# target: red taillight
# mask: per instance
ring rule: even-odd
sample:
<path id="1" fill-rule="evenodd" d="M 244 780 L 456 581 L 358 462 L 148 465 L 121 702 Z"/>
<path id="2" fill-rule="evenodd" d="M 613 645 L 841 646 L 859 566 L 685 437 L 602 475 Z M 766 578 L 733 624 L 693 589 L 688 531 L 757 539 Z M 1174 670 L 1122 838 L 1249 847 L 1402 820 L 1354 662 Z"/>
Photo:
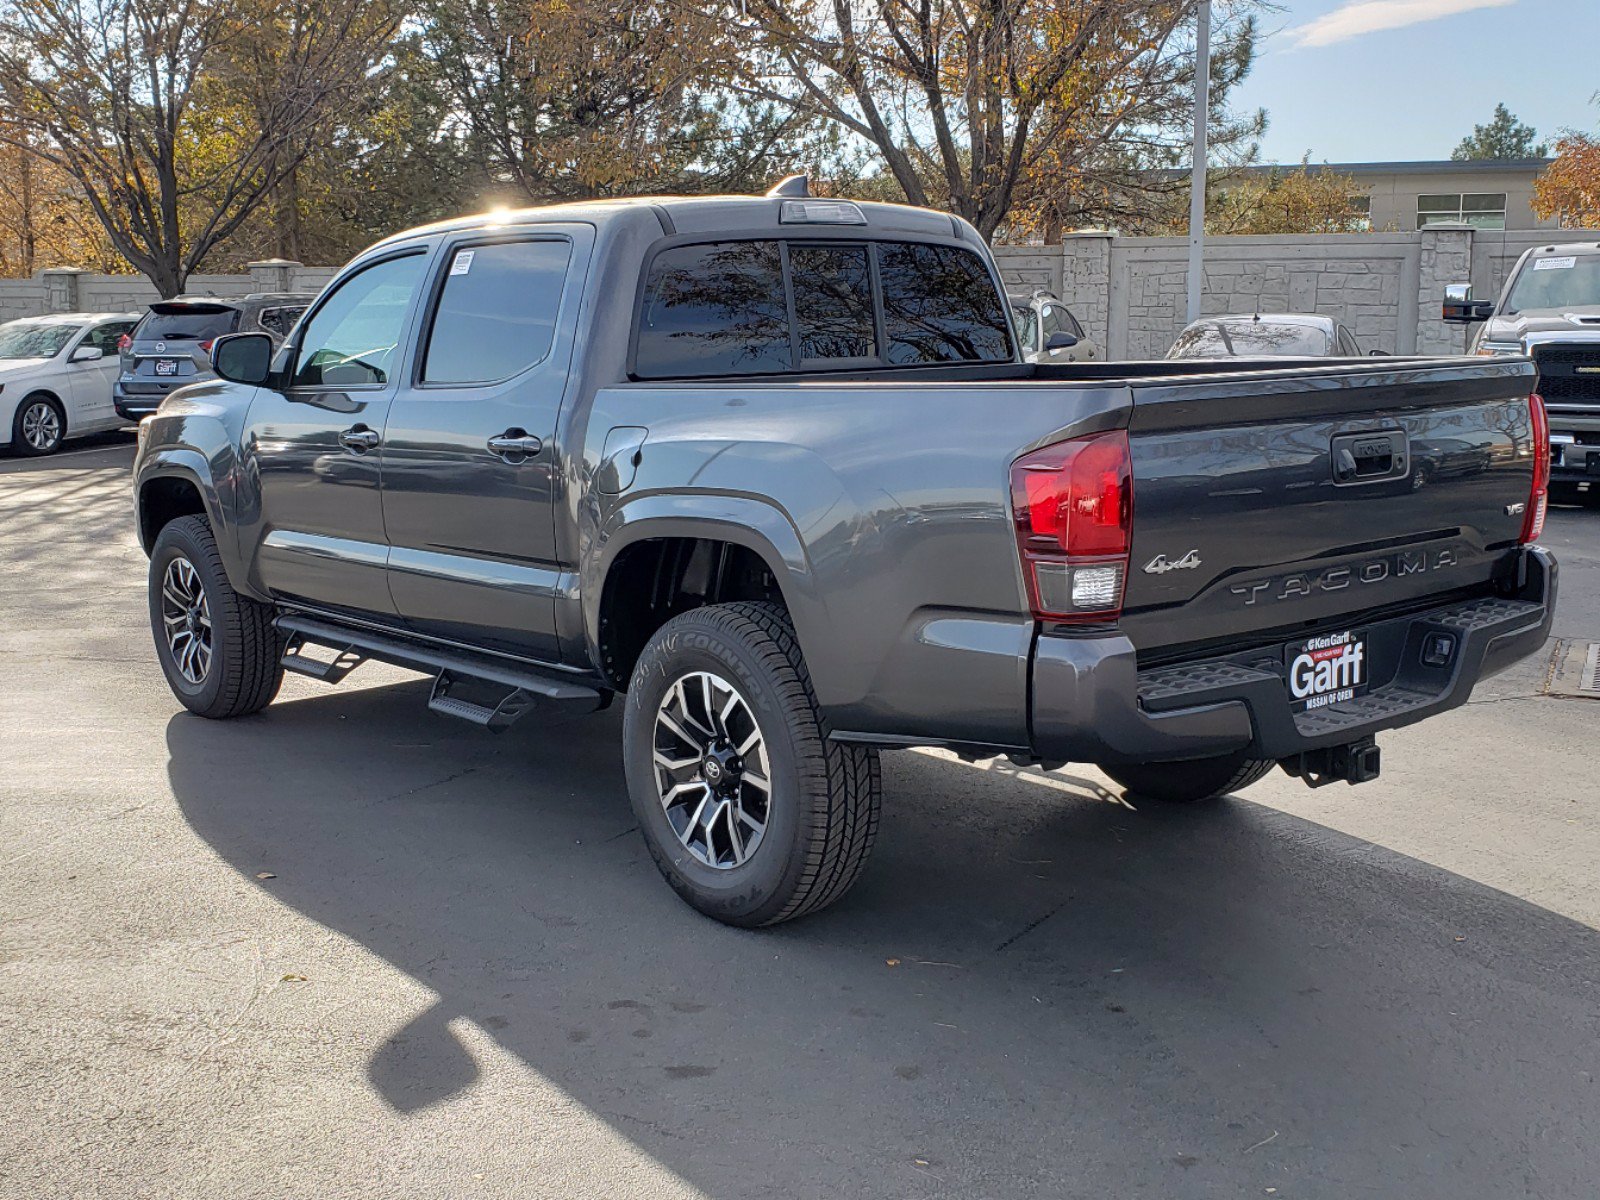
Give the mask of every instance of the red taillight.
<path id="1" fill-rule="evenodd" d="M 209 353 L 213 344 L 213 338 L 199 341 L 198 346 L 202 352 Z"/>
<path id="2" fill-rule="evenodd" d="M 1523 544 L 1535 541 L 1542 533 L 1548 506 L 1548 494 L 1551 469 L 1551 449 L 1548 417 L 1542 397 L 1534 392 L 1529 399 L 1534 460 L 1532 484 L 1520 539 Z"/>
<path id="3" fill-rule="evenodd" d="M 132 346 L 132 339 L 130 334 L 124 333 L 118 337 L 117 348 L 119 353 L 127 351 Z"/>
<path id="4" fill-rule="evenodd" d="M 1116 431 L 1054 444 L 1019 458 L 1011 468 L 1011 486 L 1014 521 L 1032 608 L 1039 619 L 1072 622 L 1113 620 L 1120 614 L 1128 563 L 1133 498 L 1130 445 L 1125 431 Z"/>

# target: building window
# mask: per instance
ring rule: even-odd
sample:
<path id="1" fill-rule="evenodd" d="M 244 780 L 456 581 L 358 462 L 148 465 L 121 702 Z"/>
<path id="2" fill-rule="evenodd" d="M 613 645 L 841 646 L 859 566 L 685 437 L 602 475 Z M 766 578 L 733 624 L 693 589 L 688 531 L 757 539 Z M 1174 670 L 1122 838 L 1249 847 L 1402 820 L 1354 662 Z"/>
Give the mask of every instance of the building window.
<path id="1" fill-rule="evenodd" d="M 1506 194 L 1456 194 L 1419 195 L 1417 203 L 1417 228 L 1444 223 L 1464 223 L 1480 229 L 1502 230 L 1506 228 Z"/>

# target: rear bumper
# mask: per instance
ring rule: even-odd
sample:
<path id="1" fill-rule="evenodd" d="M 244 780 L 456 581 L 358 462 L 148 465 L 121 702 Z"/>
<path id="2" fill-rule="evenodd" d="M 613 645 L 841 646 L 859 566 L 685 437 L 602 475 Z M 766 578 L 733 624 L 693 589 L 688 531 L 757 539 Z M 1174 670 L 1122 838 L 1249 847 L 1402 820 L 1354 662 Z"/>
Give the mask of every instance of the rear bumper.
<path id="1" fill-rule="evenodd" d="M 1281 659 L 1271 649 L 1139 670 L 1135 650 L 1126 637 L 1039 637 L 1033 654 L 1031 724 L 1032 750 L 1043 760 L 1100 763 L 1170 761 L 1242 752 L 1256 758 L 1279 760 L 1320 748 L 1343 745 L 1385 730 L 1410 724 L 1466 702 L 1475 683 L 1540 650 L 1548 637 L 1557 590 L 1557 564 L 1547 550 L 1532 546 L 1523 552 L 1516 597 L 1476 599 L 1361 626 L 1372 650 L 1372 689 L 1355 699 L 1307 713 L 1291 710 Z M 1442 667 L 1422 663 L 1423 640 L 1431 634 L 1449 635 L 1454 649 Z"/>

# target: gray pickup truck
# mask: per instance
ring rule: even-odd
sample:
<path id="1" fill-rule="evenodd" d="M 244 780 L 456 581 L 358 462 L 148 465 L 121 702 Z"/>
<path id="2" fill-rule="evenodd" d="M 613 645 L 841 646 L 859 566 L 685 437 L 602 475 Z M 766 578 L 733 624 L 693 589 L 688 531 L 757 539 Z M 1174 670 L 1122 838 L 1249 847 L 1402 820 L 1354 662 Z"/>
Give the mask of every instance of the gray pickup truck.
<path id="1" fill-rule="evenodd" d="M 1531 356 L 1539 370 L 1535 386 L 1547 408 L 1552 444 L 1551 498 L 1562 501 L 1600 503 L 1600 241 L 1537 246 L 1525 252 L 1513 267 L 1498 298 L 1494 302 L 1473 300 L 1471 285 L 1461 284 L 1447 288 L 1443 319 L 1460 323 L 1481 323 L 1471 338 L 1471 350 L 1481 356 Z"/>
<path id="2" fill-rule="evenodd" d="M 640 829 L 664 876 L 686 902 L 722 922 L 766 926 L 817 910 L 842 895 L 860 873 L 878 828 L 880 750 L 926 745 L 1044 765 L 1095 763 L 1138 796 L 1193 802 L 1248 785 L 1277 764 L 1313 784 L 1377 775 L 1376 734 L 1463 703 L 1477 680 L 1540 648 L 1551 622 L 1557 566 L 1535 542 L 1543 517 L 1548 445 L 1528 361 L 1422 359 L 1040 364 L 1020 357 L 996 265 L 969 224 L 909 207 L 812 199 L 791 181 L 767 196 L 584 203 L 462 219 L 391 237 L 359 256 L 326 289 L 281 348 L 253 333 L 216 341 L 216 379 L 174 392 L 142 427 L 134 477 L 138 532 L 150 559 L 149 608 L 161 669 L 182 704 L 207 718 L 240 717 L 270 703 L 286 668 L 334 683 L 367 658 L 432 674 L 431 708 L 496 730 L 523 716 L 594 710 L 625 693 L 623 762 Z"/>

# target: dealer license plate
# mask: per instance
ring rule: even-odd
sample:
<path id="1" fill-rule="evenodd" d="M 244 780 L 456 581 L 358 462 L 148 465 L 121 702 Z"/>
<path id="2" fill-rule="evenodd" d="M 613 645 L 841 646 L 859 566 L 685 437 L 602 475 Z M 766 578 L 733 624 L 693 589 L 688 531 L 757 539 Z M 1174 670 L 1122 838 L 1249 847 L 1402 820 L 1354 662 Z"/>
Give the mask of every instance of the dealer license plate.
<path id="1" fill-rule="evenodd" d="M 1365 692 L 1368 687 L 1369 667 L 1365 634 L 1360 631 L 1343 631 L 1315 636 L 1286 646 L 1287 683 L 1292 707 L 1297 711 L 1308 711 L 1349 700 Z"/>
<path id="2" fill-rule="evenodd" d="M 154 363 L 154 373 L 158 376 L 175 376 L 178 369 L 178 359 L 157 359 Z"/>

